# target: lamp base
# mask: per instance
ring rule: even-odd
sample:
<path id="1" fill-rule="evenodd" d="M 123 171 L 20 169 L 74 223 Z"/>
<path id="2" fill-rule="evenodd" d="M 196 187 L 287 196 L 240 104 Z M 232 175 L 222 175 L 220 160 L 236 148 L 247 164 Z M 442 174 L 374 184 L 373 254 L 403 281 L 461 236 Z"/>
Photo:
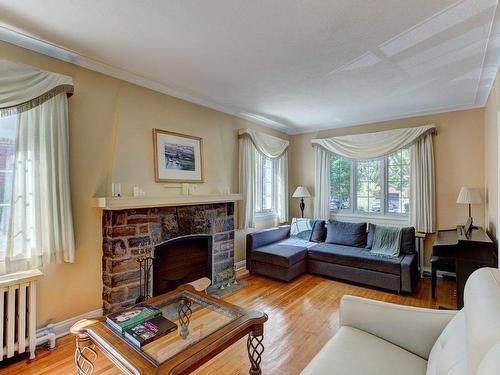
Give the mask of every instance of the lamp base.
<path id="1" fill-rule="evenodd" d="M 305 205 L 304 200 L 305 199 L 301 198 L 301 201 L 299 205 L 301 212 L 301 216 L 302 218 L 304 217 L 304 213 Z"/>

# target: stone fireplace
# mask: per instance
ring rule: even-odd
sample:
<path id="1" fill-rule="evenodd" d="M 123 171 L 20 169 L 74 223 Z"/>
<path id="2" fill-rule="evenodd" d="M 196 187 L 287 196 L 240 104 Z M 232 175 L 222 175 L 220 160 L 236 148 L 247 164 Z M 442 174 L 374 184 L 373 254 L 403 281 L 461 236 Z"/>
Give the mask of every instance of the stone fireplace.
<path id="1" fill-rule="evenodd" d="M 234 202 L 183 206 L 112 210 L 103 210 L 102 222 L 103 242 L 102 274 L 103 280 L 103 313 L 113 312 L 133 305 L 140 294 L 140 274 L 138 258 L 146 254 L 152 254 L 156 258 L 153 262 L 153 286 L 156 278 L 158 284 L 152 292 L 159 293 L 161 289 L 172 289 L 175 285 L 201 274 L 210 277 L 215 286 L 233 273 L 234 257 Z M 189 253 L 194 261 L 192 265 L 182 264 L 182 253 L 186 257 Z M 167 248 L 167 254 L 160 255 Z M 173 256 L 170 263 L 168 257 Z M 182 271 L 182 266 L 188 267 Z"/>

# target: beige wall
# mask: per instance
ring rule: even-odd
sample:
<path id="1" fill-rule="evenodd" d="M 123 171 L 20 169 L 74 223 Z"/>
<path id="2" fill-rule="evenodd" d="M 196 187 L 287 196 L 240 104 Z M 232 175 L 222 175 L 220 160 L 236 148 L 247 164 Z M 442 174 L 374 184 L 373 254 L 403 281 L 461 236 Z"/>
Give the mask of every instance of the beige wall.
<path id="1" fill-rule="evenodd" d="M 406 127 L 410 127 L 433 123 L 437 126 L 437 135 L 434 139 L 436 179 L 437 224 L 439 229 L 454 228 L 457 224 L 464 223 L 467 217 L 467 207 L 455 203 L 461 186 L 477 187 L 482 189 L 484 185 L 484 109 L 479 109 L 452 112 L 363 125 L 354 127 L 323 131 L 295 136 L 291 138 L 290 157 L 289 188 L 291 192 L 298 185 L 304 185 L 308 187 L 312 195 L 314 195 L 314 154 L 310 139 L 324 137 L 371 132 Z M 473 207 L 473 214 L 476 225 L 484 226 L 484 205 Z M 298 200 L 292 198 L 290 209 L 292 217 L 299 215 Z M 308 198 L 306 202 L 305 215 L 311 217 L 313 213 L 313 198 Z M 426 242 L 426 259 L 428 258 L 429 250 L 434 237 L 430 235 Z"/>
<path id="2" fill-rule="evenodd" d="M 5 43 L 0 42 L 0 58 L 6 58 L 72 76 L 75 83 L 75 94 L 70 100 L 70 161 L 74 222 L 77 247 L 77 261 L 73 264 L 49 265 L 44 268 L 45 278 L 40 282 L 38 320 L 40 326 L 101 308 L 101 230 L 100 211 L 92 207 L 92 197 L 110 194 L 111 181 L 121 182 L 123 195 L 129 195 L 134 185 L 140 186 L 148 195 L 179 194 L 181 189 L 174 184 L 167 185 L 154 183 L 151 128 L 159 128 L 199 136 L 204 138 L 205 183 L 196 185 L 196 194 L 214 194 L 227 187 L 234 192 L 238 191 L 237 128 L 252 127 L 286 138 L 284 134 L 261 127 L 235 117 L 146 89 Z M 486 221 L 492 231 L 496 227 L 497 219 L 496 209 L 497 169 L 496 112 L 498 108 L 496 85 L 486 109 L 452 112 L 299 135 L 291 137 L 289 182 L 290 196 L 298 184 L 306 185 L 314 196 L 314 156 L 310 141 L 312 138 L 366 132 L 435 123 L 438 131 L 435 141 L 437 188 L 437 218 L 439 228 L 451 228 L 465 220 L 467 213 L 466 207 L 457 205 L 455 201 L 461 186 L 486 187 L 488 194 L 488 209 L 474 206 L 473 215 L 480 226 Z M 236 231 L 235 261 L 244 260 L 244 231 Z M 291 198 L 291 216 L 299 216 L 298 199 Z M 313 198 L 306 199 L 306 216 L 313 216 Z M 272 223 L 260 223 L 259 227 L 268 226 Z M 427 249 L 432 242 L 431 238 L 426 241 Z"/>
<path id="3" fill-rule="evenodd" d="M 70 170 L 74 224 L 77 248 L 76 263 L 72 264 L 49 265 L 43 268 L 45 276 L 39 285 L 38 325 L 42 326 L 50 322 L 56 322 L 100 308 L 102 287 L 101 276 L 101 226 L 100 211 L 92 207 L 92 197 L 109 195 L 111 181 L 122 183 L 122 195 L 131 195 L 133 186 L 138 184 L 148 195 L 181 194 L 177 184 L 171 184 L 169 188 L 154 182 L 152 143 L 152 128 L 158 128 L 203 137 L 204 141 L 204 161 L 205 183 L 196 185 L 196 194 L 214 194 L 229 186 L 232 192 L 238 192 L 238 152 L 237 129 L 243 127 L 253 127 L 288 139 L 287 135 L 261 127 L 235 117 L 143 88 L 17 47 L 0 41 L 0 57 L 73 76 L 76 93 L 69 99 L 70 125 Z M 236 261 L 244 259 L 244 231 L 236 231 L 235 255 Z"/>
<path id="4" fill-rule="evenodd" d="M 484 150 L 485 172 L 485 194 L 486 198 L 485 221 L 488 232 L 493 238 L 497 239 L 498 235 L 498 112 L 500 108 L 500 99 L 498 95 L 499 89 L 499 78 L 498 76 L 493 86 L 485 108 L 485 145 Z"/>

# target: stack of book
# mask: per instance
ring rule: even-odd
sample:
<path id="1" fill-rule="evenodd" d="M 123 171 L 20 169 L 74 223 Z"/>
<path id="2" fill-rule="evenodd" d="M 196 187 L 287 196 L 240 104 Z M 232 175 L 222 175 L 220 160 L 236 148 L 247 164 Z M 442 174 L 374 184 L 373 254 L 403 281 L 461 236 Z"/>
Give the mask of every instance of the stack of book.
<path id="1" fill-rule="evenodd" d="M 177 325 L 169 320 L 163 317 L 160 310 L 146 304 L 140 304 L 123 311 L 108 315 L 106 321 L 109 326 L 117 332 L 121 334 L 132 344 L 139 348 L 177 329 Z"/>

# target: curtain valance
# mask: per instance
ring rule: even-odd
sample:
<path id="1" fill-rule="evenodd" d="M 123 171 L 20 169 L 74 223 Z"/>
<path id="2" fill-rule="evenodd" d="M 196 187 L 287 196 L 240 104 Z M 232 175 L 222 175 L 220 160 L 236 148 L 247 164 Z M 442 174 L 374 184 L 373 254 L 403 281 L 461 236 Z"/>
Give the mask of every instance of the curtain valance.
<path id="1" fill-rule="evenodd" d="M 277 158 L 282 156 L 287 149 L 289 145 L 289 141 L 273 136 L 250 129 L 240 129 L 239 132 L 240 137 L 248 137 L 256 147 L 258 151 L 267 157 L 272 159 Z"/>
<path id="2" fill-rule="evenodd" d="M 371 133 L 341 136 L 321 139 L 313 139 L 312 144 L 328 151 L 350 159 L 373 159 L 389 155 L 405 147 L 412 145 L 426 135 L 435 132 L 435 125 L 431 124 L 418 127 L 397 129 Z"/>
<path id="3" fill-rule="evenodd" d="M 71 77 L 56 73 L 46 71 L 30 66 L 13 62 L 5 59 L 0 59 L 0 115 L 6 115 L 24 112 L 33 108 L 39 105 L 61 93 L 66 93 L 69 97 L 73 92 L 73 81 Z"/>

